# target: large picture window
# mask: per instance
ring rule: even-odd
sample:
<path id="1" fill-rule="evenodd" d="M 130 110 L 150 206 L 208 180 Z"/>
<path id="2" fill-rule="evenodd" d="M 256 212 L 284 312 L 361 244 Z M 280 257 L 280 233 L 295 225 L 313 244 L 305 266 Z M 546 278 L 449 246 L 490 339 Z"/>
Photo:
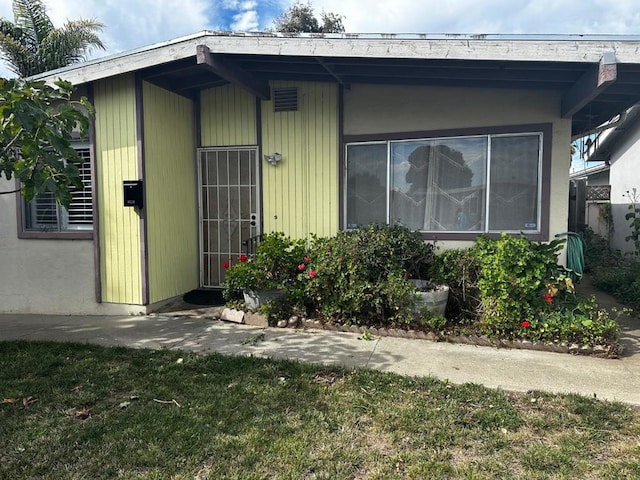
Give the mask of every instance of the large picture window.
<path id="1" fill-rule="evenodd" d="M 510 134 L 478 135 L 455 137 L 348 143 L 346 149 L 346 227 L 352 228 L 373 223 L 401 224 L 411 229 L 426 232 L 477 233 L 506 232 L 520 232 L 537 233 L 541 232 L 541 194 L 542 132 Z"/>
<path id="2" fill-rule="evenodd" d="M 80 144 L 75 148 L 82 161 L 78 166 L 83 188 L 73 188 L 71 192 L 72 200 L 68 210 L 56 203 L 54 196 L 49 193 L 38 196 L 32 202 L 24 204 L 24 232 L 89 232 L 93 230 L 93 216 L 91 170 L 90 151 L 87 145 Z"/>

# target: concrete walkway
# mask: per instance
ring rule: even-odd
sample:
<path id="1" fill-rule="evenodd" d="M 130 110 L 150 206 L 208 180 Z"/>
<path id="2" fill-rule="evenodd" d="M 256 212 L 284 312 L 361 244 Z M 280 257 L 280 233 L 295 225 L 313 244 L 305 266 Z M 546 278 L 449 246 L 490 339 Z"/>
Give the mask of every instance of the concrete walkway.
<path id="1" fill-rule="evenodd" d="M 557 393 L 569 392 L 640 405 L 640 319 L 627 318 L 623 327 L 623 341 L 625 351 L 620 359 L 611 360 L 554 353 L 441 343 L 412 339 L 385 337 L 366 340 L 352 333 L 253 327 L 171 314 L 123 317 L 113 316 L 57 316 L 0 314 L 0 340 L 44 340 L 86 342 L 107 346 L 122 346 L 157 349 L 162 348 L 179 349 L 203 353 L 217 352 L 222 354 L 294 359 L 306 362 L 341 365 L 351 368 L 370 368 L 407 375 L 432 376 L 458 384 L 470 382 L 511 391 L 540 390 Z M 602 305 L 613 306 L 616 301 L 598 294 Z"/>

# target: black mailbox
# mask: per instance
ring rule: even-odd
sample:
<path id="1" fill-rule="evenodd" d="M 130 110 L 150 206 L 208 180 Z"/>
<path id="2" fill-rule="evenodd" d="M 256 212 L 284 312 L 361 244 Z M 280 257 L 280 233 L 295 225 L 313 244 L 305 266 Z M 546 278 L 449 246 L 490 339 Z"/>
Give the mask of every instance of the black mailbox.
<path id="1" fill-rule="evenodd" d="M 143 208 L 143 201 L 144 197 L 143 186 L 143 180 L 126 180 L 123 182 L 124 194 L 124 207 L 132 207 Z"/>

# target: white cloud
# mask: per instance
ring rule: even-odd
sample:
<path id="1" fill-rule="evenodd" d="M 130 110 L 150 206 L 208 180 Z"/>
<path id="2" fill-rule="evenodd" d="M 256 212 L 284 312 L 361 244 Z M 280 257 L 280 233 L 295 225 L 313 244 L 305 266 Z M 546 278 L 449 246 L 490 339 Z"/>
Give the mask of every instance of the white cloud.
<path id="1" fill-rule="evenodd" d="M 381 33 L 386 32 L 410 33 L 535 33 L 640 34 L 640 11 L 635 0 L 583 0 L 391 0 L 313 0 L 312 4 L 318 14 L 323 11 L 343 15 L 345 28 L 349 32 Z M 94 56 L 115 53 L 168 40 L 207 29 L 244 31 L 263 30 L 271 26 L 274 19 L 292 4 L 294 0 L 126 0 L 83 0 L 77 3 L 66 0 L 44 0 L 54 24 L 60 27 L 67 19 L 94 18 L 107 25 L 101 37 L 107 46 L 107 52 L 95 52 Z M 0 0 L 0 16 L 12 19 L 11 0 Z M 0 75 L 7 75 L 7 70 L 0 65 Z"/>
<path id="2" fill-rule="evenodd" d="M 426 0 L 369 0 L 365 3 L 360 0 L 315 0 L 313 4 L 317 12 L 324 11 L 344 15 L 345 29 L 350 32 L 455 33 L 574 33 L 629 34 L 640 33 L 640 12 L 635 1 L 621 0 L 614 2 L 603 0 L 568 1 L 564 0 L 451 0 L 444 1 Z"/>
<path id="3" fill-rule="evenodd" d="M 231 25 L 231 29 L 234 31 L 253 31 L 257 30 L 259 25 L 258 14 L 255 10 L 251 10 L 242 12 L 233 16 L 234 21 Z"/>

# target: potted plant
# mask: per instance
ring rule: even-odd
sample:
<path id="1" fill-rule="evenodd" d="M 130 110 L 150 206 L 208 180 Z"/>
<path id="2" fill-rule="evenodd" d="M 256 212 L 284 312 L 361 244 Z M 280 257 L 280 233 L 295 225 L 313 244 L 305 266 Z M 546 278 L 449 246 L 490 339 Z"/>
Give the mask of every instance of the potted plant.
<path id="1" fill-rule="evenodd" d="M 417 279 L 408 279 L 416 288 L 416 304 L 415 306 L 416 312 L 420 312 L 425 308 L 431 312 L 434 316 L 444 316 L 445 313 L 450 289 L 447 285 L 439 285 L 429 280 Z"/>
<path id="2" fill-rule="evenodd" d="M 227 269 L 224 283 L 226 299 L 238 298 L 242 294 L 246 305 L 250 309 L 255 309 L 266 302 L 278 298 L 283 297 L 286 291 L 297 279 L 299 267 L 305 256 L 305 249 L 303 240 L 293 240 L 279 232 L 265 235 L 252 256 L 240 256 L 237 263 L 233 264 L 229 262 L 224 265 Z"/>

